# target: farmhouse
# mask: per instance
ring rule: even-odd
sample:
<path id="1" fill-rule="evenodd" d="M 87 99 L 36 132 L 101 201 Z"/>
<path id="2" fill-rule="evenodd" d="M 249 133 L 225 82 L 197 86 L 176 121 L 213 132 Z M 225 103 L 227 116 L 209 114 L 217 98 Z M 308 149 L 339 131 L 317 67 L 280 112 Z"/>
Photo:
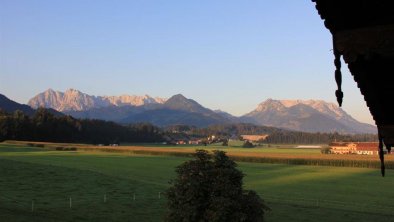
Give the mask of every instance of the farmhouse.
<path id="1" fill-rule="evenodd" d="M 256 142 L 261 141 L 267 138 L 268 136 L 268 134 L 265 134 L 261 135 L 241 135 L 242 139 L 245 140 L 252 142 Z"/>
<path id="2" fill-rule="evenodd" d="M 334 142 L 330 144 L 331 152 L 331 153 L 338 154 L 353 154 L 374 155 L 378 155 L 378 142 Z"/>

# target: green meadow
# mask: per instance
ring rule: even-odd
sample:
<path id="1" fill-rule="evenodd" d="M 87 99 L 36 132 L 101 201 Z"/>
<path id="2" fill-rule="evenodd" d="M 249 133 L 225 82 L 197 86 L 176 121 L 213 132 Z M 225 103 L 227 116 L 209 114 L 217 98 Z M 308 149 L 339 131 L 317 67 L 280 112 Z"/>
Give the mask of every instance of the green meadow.
<path id="1" fill-rule="evenodd" d="M 136 155 L 129 153 L 90 152 L 84 151 L 56 151 L 43 148 L 2 143 L 0 147 L 0 221 L 161 221 L 166 213 L 166 201 L 164 193 L 169 186 L 169 181 L 175 177 L 174 168 L 189 158 L 184 157 Z M 272 209 L 266 216 L 266 221 L 366 221 L 394 221 L 394 170 L 388 170 L 385 179 L 381 177 L 378 169 L 338 167 L 251 163 L 239 162 L 239 168 L 245 173 L 244 188 L 256 190 Z"/>

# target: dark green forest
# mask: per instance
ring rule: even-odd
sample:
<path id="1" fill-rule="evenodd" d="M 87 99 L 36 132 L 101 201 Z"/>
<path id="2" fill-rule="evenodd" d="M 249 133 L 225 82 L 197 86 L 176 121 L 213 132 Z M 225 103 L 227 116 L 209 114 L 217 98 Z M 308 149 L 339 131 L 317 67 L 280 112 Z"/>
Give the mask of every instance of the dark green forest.
<path id="1" fill-rule="evenodd" d="M 12 113 L 8 113 L 0 110 L 0 141 L 9 140 L 43 141 L 52 142 L 84 143 L 97 144 L 109 144 L 125 142 L 160 142 L 164 140 L 162 135 L 160 129 L 150 124 L 136 124 L 124 126 L 111 122 L 99 120 L 87 119 L 76 119 L 70 116 L 55 116 L 48 109 L 40 108 L 34 114 L 29 116 L 18 110 Z"/>

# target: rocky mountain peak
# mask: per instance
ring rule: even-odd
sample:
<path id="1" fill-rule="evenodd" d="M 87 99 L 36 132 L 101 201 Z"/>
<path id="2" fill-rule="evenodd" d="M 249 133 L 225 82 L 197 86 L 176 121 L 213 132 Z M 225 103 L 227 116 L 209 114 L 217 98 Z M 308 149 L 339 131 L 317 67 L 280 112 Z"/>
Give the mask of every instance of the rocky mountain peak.
<path id="1" fill-rule="evenodd" d="M 181 94 L 176 94 L 168 99 L 164 104 L 165 107 L 171 109 L 176 109 L 189 111 L 194 112 L 199 112 L 204 110 L 205 112 L 205 108 L 195 101 L 187 98 Z"/>
<path id="2" fill-rule="evenodd" d="M 174 95 L 167 100 L 174 100 L 183 101 L 187 101 L 188 100 L 184 95 L 180 94 L 176 94 Z"/>
<path id="3" fill-rule="evenodd" d="M 377 129 L 372 125 L 361 123 L 356 120 L 335 104 L 321 100 L 281 100 L 267 99 L 267 100 L 259 104 L 255 110 L 241 117 L 246 121 L 257 124 L 284 128 L 301 131 L 316 132 L 330 132 L 337 131 L 339 132 L 356 133 L 364 132 L 375 133 Z"/>
<path id="4" fill-rule="evenodd" d="M 197 102 L 191 99 L 186 98 L 186 97 L 181 94 L 176 94 L 168 99 L 164 104 L 164 105 L 169 106 L 173 106 L 180 107 L 185 106 L 183 107 L 192 106 L 196 106 L 196 105 L 200 106 Z"/>
<path id="5" fill-rule="evenodd" d="M 337 105 L 333 103 L 324 101 L 322 100 L 280 100 L 283 105 L 287 107 L 290 107 L 299 104 L 303 104 L 309 106 L 318 111 L 325 114 L 329 115 L 329 116 L 338 120 L 344 118 L 350 118 L 350 116 L 345 112 Z"/>
<path id="6" fill-rule="evenodd" d="M 256 112 L 260 112 L 269 110 L 273 110 L 280 111 L 284 109 L 285 107 L 280 101 L 271 99 L 267 99 L 267 100 L 259 104 L 257 108 L 255 110 Z"/>
<path id="7" fill-rule="evenodd" d="M 267 100 L 259 104 L 259 105 L 255 110 L 256 112 L 260 112 L 268 110 L 273 110 L 282 111 L 288 108 L 302 104 L 310 107 L 320 112 L 328 115 L 332 117 L 338 119 L 351 117 L 345 112 L 337 105 L 333 103 L 320 100 L 281 100 L 267 99 Z"/>
<path id="8" fill-rule="evenodd" d="M 78 90 L 73 88 L 70 88 L 66 90 L 65 93 L 82 93 Z"/>
<path id="9" fill-rule="evenodd" d="M 30 99 L 28 103 L 31 107 L 36 108 L 41 107 L 52 108 L 58 111 L 85 111 L 89 109 L 96 108 L 100 108 L 110 106 L 141 106 L 147 104 L 162 104 L 167 100 L 163 98 L 153 98 L 148 95 L 138 96 L 132 95 L 110 96 L 95 96 L 86 94 L 76 89 L 70 88 L 64 92 L 54 91 L 53 89 L 49 89 L 41 93 Z"/>

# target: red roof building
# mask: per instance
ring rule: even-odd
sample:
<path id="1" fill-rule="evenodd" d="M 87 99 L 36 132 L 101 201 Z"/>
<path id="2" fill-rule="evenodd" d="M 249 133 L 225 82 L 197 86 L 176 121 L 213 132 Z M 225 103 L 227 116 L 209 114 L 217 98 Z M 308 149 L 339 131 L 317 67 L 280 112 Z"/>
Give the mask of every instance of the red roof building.
<path id="1" fill-rule="evenodd" d="M 378 155 L 378 147 L 379 143 L 377 142 L 334 142 L 329 145 L 331 149 L 331 153 L 338 154 L 352 154 L 371 155 Z"/>

